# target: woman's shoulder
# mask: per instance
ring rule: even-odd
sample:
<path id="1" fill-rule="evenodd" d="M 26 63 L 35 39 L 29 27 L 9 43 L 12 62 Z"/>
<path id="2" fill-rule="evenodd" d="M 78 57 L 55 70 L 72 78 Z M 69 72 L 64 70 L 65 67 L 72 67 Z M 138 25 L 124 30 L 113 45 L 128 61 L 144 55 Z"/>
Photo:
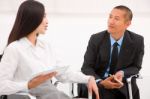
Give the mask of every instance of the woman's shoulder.
<path id="1" fill-rule="evenodd" d="M 12 49 L 16 49 L 19 45 L 18 41 L 13 41 L 15 42 L 10 43 L 6 48 Z"/>
<path id="2" fill-rule="evenodd" d="M 8 45 L 7 46 L 4 50 L 4 54 L 5 52 L 16 53 L 19 46 L 18 41 L 15 41 L 13 42 Z"/>

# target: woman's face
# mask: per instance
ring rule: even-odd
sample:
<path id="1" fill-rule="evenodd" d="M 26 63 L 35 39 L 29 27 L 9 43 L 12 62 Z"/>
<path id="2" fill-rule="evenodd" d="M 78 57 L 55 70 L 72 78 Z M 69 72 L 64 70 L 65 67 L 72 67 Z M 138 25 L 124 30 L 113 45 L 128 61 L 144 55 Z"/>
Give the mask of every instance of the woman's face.
<path id="1" fill-rule="evenodd" d="M 46 29 L 47 31 L 48 24 L 48 20 L 46 16 L 46 14 L 45 14 L 41 23 L 37 28 L 36 31 L 38 34 L 42 34 L 45 33 Z"/>

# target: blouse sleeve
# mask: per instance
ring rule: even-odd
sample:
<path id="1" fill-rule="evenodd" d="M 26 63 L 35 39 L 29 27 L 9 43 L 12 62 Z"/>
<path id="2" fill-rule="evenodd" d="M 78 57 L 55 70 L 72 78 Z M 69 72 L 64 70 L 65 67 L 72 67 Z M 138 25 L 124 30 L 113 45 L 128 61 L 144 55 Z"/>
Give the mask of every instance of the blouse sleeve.
<path id="1" fill-rule="evenodd" d="M 91 76 L 85 75 L 81 72 L 73 71 L 66 71 L 64 74 L 56 76 L 56 78 L 62 82 L 68 82 L 81 83 L 88 83 L 88 81 Z"/>
<path id="2" fill-rule="evenodd" d="M 0 64 L 0 87 L 1 85 L 0 91 L 0 95 L 6 95 L 13 94 L 20 91 L 25 90 L 29 89 L 28 88 L 28 82 L 19 82 L 13 81 L 13 77 L 15 73 L 15 72 L 17 69 L 19 59 L 18 55 L 19 56 L 17 52 L 17 48 L 14 45 L 10 44 L 5 50 L 2 58 Z"/>
<path id="3" fill-rule="evenodd" d="M 82 72 L 73 71 L 69 69 L 67 69 L 67 71 L 60 75 L 58 75 L 57 74 L 56 79 L 62 82 L 68 82 L 83 83 L 88 83 L 88 81 L 91 76 L 84 75 Z M 59 54 L 54 47 L 49 43 L 48 42 L 49 47 L 48 45 L 49 51 L 51 54 L 53 59 L 51 60 L 55 60 L 55 65 L 60 67 L 62 66 L 66 66 L 69 65 L 65 62 L 61 60 L 63 59 L 59 56 L 60 52 Z"/>

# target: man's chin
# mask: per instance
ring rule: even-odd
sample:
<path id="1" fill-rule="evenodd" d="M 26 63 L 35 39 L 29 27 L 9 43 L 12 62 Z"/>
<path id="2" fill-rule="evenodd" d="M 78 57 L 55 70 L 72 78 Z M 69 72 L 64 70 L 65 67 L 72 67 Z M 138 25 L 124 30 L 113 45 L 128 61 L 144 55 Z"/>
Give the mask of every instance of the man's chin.
<path id="1" fill-rule="evenodd" d="M 114 32 L 113 31 L 109 29 L 107 31 L 110 33 Z"/>
<path id="2" fill-rule="evenodd" d="M 111 29 L 106 30 L 110 33 L 115 33 L 117 32 L 112 29 Z"/>

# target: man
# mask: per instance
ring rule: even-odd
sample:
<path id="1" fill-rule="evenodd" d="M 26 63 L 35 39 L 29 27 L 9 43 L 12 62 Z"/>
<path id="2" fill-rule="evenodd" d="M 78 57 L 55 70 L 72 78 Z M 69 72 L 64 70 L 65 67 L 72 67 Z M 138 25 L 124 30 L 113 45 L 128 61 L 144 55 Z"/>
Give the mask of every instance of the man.
<path id="1" fill-rule="evenodd" d="M 144 41 L 143 37 L 128 30 L 127 29 L 130 25 L 131 24 L 132 16 L 133 16 L 131 11 L 128 7 L 121 5 L 113 8 L 109 16 L 108 21 L 108 29 L 99 33 L 95 34 L 92 35 L 89 41 L 88 47 L 84 57 L 84 61 L 83 65 L 81 69 L 84 74 L 89 75 L 93 75 L 96 79 L 97 84 L 99 88 L 99 92 L 100 96 L 101 99 L 128 99 L 127 83 L 125 79 L 126 78 L 130 77 L 130 76 L 138 73 L 141 68 L 142 61 L 144 53 Z M 139 95 L 139 91 L 137 86 L 136 83 L 136 79 L 132 80 L 133 91 L 133 95 L 134 99 L 140 99 Z M 85 86 L 83 85 L 79 85 L 79 94 L 82 96 L 87 96 L 87 92 L 85 90 Z M 118 81 L 114 80 L 116 79 L 120 80 Z"/>

